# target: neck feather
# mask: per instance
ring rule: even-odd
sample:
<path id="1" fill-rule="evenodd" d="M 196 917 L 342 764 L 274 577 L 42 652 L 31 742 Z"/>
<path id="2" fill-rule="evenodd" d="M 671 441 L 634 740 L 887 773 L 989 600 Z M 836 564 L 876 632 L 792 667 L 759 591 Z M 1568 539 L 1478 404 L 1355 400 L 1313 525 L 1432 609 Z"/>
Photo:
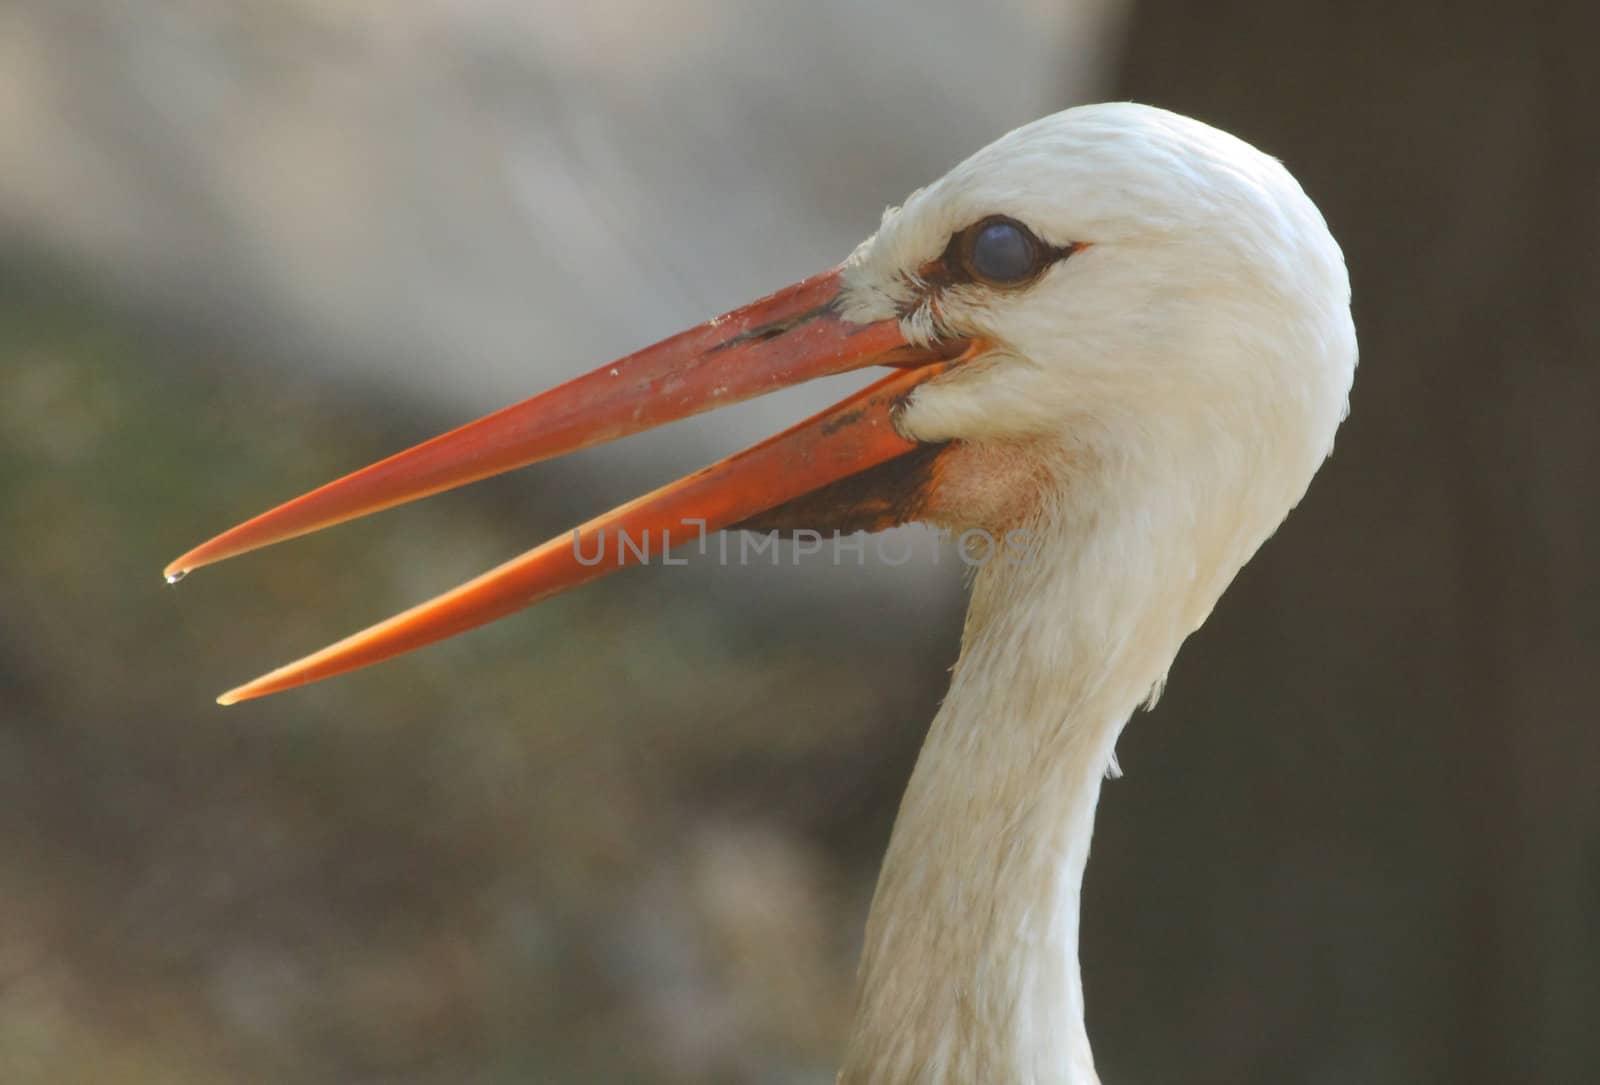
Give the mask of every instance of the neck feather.
<path id="1" fill-rule="evenodd" d="M 1192 572 L 1172 575 L 1161 541 L 1176 534 L 1151 520 L 1149 508 L 1115 516 L 1088 516 L 1040 529 L 1032 558 L 1012 565 L 1001 555 L 979 571 L 951 689 L 930 730 L 901 807 L 870 914 L 858 986 L 858 1009 L 840 1085 L 941 1085 L 965 1081 L 1082 1085 L 1097 1082 L 1085 1027 L 1078 957 L 1079 901 L 1100 785 L 1112 761 L 1115 740 L 1131 712 L 1157 688 L 1183 639 L 1215 601 L 1212 591 L 1195 592 Z"/>

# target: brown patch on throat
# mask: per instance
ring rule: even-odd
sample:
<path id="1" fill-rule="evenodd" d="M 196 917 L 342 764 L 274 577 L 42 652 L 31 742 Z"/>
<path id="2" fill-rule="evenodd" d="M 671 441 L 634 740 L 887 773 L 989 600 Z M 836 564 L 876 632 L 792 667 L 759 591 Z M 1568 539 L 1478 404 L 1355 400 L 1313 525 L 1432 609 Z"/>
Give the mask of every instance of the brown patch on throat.
<path id="1" fill-rule="evenodd" d="M 919 518 L 954 532 L 976 527 L 995 534 L 1026 526 L 1034 519 L 1046 494 L 1061 484 L 1052 474 L 1050 445 L 1036 440 L 952 442 L 938 464 L 937 476 L 929 486 Z"/>
<path id="2" fill-rule="evenodd" d="M 918 520 L 955 532 L 978 527 L 995 534 L 1027 525 L 1036 514 L 1044 493 L 1054 485 L 1044 448 L 1032 441 L 971 443 L 955 440 L 944 443 L 924 444 L 902 456 L 779 505 L 733 525 L 728 530 L 775 531 L 786 537 L 801 530 L 847 534 L 858 531 L 875 532 Z"/>

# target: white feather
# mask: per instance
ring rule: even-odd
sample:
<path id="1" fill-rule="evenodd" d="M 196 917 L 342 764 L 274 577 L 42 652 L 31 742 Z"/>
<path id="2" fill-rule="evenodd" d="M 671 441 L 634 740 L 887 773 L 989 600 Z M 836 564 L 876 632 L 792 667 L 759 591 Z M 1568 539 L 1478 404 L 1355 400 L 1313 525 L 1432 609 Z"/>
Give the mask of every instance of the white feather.
<path id="1" fill-rule="evenodd" d="M 1228 583 L 1304 493 L 1345 414 L 1357 356 L 1343 256 L 1316 208 L 1281 164 L 1230 135 L 1171 113 L 1130 103 L 1073 108 L 1010 133 L 885 214 L 881 229 L 850 257 L 848 315 L 864 321 L 899 315 L 908 334 L 981 336 L 993 349 L 917 392 L 899 421 L 908 435 L 994 453 L 972 474 L 963 508 L 935 510 L 945 523 L 1027 528 L 1038 542 L 1027 562 L 991 561 L 978 573 L 951 690 L 931 728 L 900 811 L 868 923 L 855 1023 L 840 1080 L 847 1085 L 1006 1083 L 1081 1085 L 1097 1081 L 1085 1025 L 1077 954 L 1080 892 L 1101 780 L 1114 768 L 1114 742 L 1133 710 L 1155 696 L 1184 638 L 1202 624 Z M 1050 244 L 1087 244 L 1022 291 L 947 287 L 936 299 L 916 275 L 960 229 L 992 213 L 1017 218 Z M 987 500 L 987 492 L 1016 485 L 1026 500 Z M 990 505 L 1012 517 L 1006 524 L 981 524 Z"/>

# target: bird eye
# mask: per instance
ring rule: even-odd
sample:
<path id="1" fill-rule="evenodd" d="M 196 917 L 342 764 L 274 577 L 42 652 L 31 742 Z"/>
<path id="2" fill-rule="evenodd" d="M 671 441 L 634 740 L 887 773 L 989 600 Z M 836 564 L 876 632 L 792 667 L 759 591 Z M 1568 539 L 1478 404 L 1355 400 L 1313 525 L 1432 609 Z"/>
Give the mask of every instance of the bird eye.
<path id="1" fill-rule="evenodd" d="M 1001 217 L 993 217 L 982 221 L 967 231 L 967 242 L 962 251 L 963 262 L 968 273 L 978 281 L 997 286 L 1018 286 L 1030 281 L 1041 270 L 1044 247 L 1028 229 L 1012 219 Z"/>

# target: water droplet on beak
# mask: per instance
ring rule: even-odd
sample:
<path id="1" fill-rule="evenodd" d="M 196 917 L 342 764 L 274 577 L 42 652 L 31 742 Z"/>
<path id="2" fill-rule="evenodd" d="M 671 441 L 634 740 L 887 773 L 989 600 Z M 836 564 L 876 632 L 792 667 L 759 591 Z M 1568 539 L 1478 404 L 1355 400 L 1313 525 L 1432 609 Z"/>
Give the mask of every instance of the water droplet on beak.
<path id="1" fill-rule="evenodd" d="M 183 579 L 189 574 L 190 570 L 182 569 L 165 574 L 165 580 L 168 585 L 175 585 Z"/>

